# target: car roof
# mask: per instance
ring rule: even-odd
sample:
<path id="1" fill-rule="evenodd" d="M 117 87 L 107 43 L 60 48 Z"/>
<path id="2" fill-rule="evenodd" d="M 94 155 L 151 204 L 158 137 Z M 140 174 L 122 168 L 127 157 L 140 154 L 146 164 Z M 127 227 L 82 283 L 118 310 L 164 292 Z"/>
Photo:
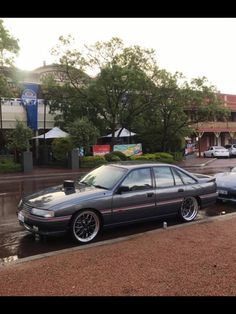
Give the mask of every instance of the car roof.
<path id="1" fill-rule="evenodd" d="M 165 163 L 146 162 L 141 162 L 143 163 L 132 161 L 126 161 L 128 162 L 122 161 L 124 162 L 112 163 L 108 164 L 108 165 L 122 168 L 131 169 L 141 168 L 151 166 L 151 167 L 156 166 L 173 166 L 179 168 L 176 166 L 171 164 Z"/>

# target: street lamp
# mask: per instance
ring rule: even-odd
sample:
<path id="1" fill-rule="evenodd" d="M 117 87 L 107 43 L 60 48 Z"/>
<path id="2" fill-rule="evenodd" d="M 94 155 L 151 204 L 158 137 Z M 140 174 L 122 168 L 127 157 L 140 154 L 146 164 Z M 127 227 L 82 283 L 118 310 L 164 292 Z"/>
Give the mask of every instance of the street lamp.
<path id="1" fill-rule="evenodd" d="M 43 117 L 44 115 L 43 121 L 44 135 L 43 140 L 44 138 L 43 151 L 43 158 L 44 164 L 46 163 L 47 159 L 46 143 L 45 132 L 46 134 L 46 113 L 47 99 L 44 99 L 44 112 Z"/>
<path id="2" fill-rule="evenodd" d="M 2 133 L 2 99 L 0 96 L 0 123 L 1 135 Z"/>

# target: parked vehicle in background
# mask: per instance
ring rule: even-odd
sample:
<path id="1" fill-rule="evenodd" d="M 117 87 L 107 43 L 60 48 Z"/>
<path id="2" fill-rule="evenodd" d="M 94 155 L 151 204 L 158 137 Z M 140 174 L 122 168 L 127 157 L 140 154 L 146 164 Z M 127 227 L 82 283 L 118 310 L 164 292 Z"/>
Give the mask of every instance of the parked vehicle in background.
<path id="1" fill-rule="evenodd" d="M 52 187 L 22 198 L 18 206 L 17 212 L 19 221 L 29 232 L 45 235 L 56 233 L 70 232 L 75 241 L 81 243 L 87 243 L 93 240 L 102 228 L 158 218 L 178 215 L 182 221 L 189 222 L 195 219 L 199 209 L 215 203 L 217 196 L 215 178 L 210 176 L 194 175 L 174 165 L 153 163 L 135 163 L 129 164 L 125 163 L 103 165 L 91 171 L 78 182 L 64 181 L 63 185 Z"/>
<path id="2" fill-rule="evenodd" d="M 236 144 L 229 144 L 225 145 L 225 147 L 229 152 L 229 156 L 232 157 L 236 156 Z"/>
<path id="3" fill-rule="evenodd" d="M 216 179 L 217 188 L 218 194 L 218 200 L 236 202 L 236 167 L 233 167 L 229 172 L 219 173 L 214 175 L 214 176 Z"/>
<path id="4" fill-rule="evenodd" d="M 209 150 L 204 151 L 203 156 L 206 157 L 229 157 L 229 153 L 228 149 L 227 149 L 222 146 L 212 146 L 207 149 Z"/>

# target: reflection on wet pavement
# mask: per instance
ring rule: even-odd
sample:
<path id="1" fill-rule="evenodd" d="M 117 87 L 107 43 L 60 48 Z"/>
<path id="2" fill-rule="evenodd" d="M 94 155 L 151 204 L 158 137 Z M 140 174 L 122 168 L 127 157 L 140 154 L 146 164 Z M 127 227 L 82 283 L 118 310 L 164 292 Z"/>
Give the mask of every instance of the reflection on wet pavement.
<path id="1" fill-rule="evenodd" d="M 29 179 L 22 181 L 13 180 L 12 182 L 0 182 L 0 224 L 9 221 L 11 219 L 16 217 L 16 208 L 22 194 L 30 194 L 48 187 L 61 184 L 63 183 L 64 177 L 58 177 L 53 179 L 49 178 L 40 178 L 36 180 Z M 69 179 L 75 179 L 79 176 L 73 177 L 73 176 Z"/>
<path id="2" fill-rule="evenodd" d="M 41 241 L 38 243 L 34 240 L 34 236 L 32 235 L 19 225 L 16 215 L 16 209 L 22 194 L 29 194 L 33 192 L 38 191 L 51 186 L 62 184 L 65 178 L 57 176 L 56 178 L 49 178 L 29 179 L 22 181 L 16 180 L 12 180 L 12 182 L 0 182 L 0 264 L 5 264 L 16 259 L 34 255 L 68 247 L 69 243 L 71 244 L 69 239 L 54 239 L 47 240 L 47 244 Z M 79 176 L 72 176 L 66 179 L 77 179 Z"/>

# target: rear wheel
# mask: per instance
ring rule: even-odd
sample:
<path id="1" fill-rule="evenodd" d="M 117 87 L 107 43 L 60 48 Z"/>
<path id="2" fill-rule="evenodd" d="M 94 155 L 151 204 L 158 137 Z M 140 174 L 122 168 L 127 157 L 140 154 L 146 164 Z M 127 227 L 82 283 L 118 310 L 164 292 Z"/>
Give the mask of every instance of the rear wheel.
<path id="1" fill-rule="evenodd" d="M 192 197 L 186 197 L 182 202 L 179 214 L 181 220 L 187 222 L 189 222 L 195 219 L 198 213 L 199 206 L 197 201 L 196 198 Z"/>
<path id="2" fill-rule="evenodd" d="M 72 221 L 71 228 L 71 232 L 73 239 L 80 243 L 88 243 L 90 242 L 96 237 L 100 230 L 101 223 L 99 218 L 97 214 L 92 210 L 85 210 L 78 212 L 74 217 Z"/>

